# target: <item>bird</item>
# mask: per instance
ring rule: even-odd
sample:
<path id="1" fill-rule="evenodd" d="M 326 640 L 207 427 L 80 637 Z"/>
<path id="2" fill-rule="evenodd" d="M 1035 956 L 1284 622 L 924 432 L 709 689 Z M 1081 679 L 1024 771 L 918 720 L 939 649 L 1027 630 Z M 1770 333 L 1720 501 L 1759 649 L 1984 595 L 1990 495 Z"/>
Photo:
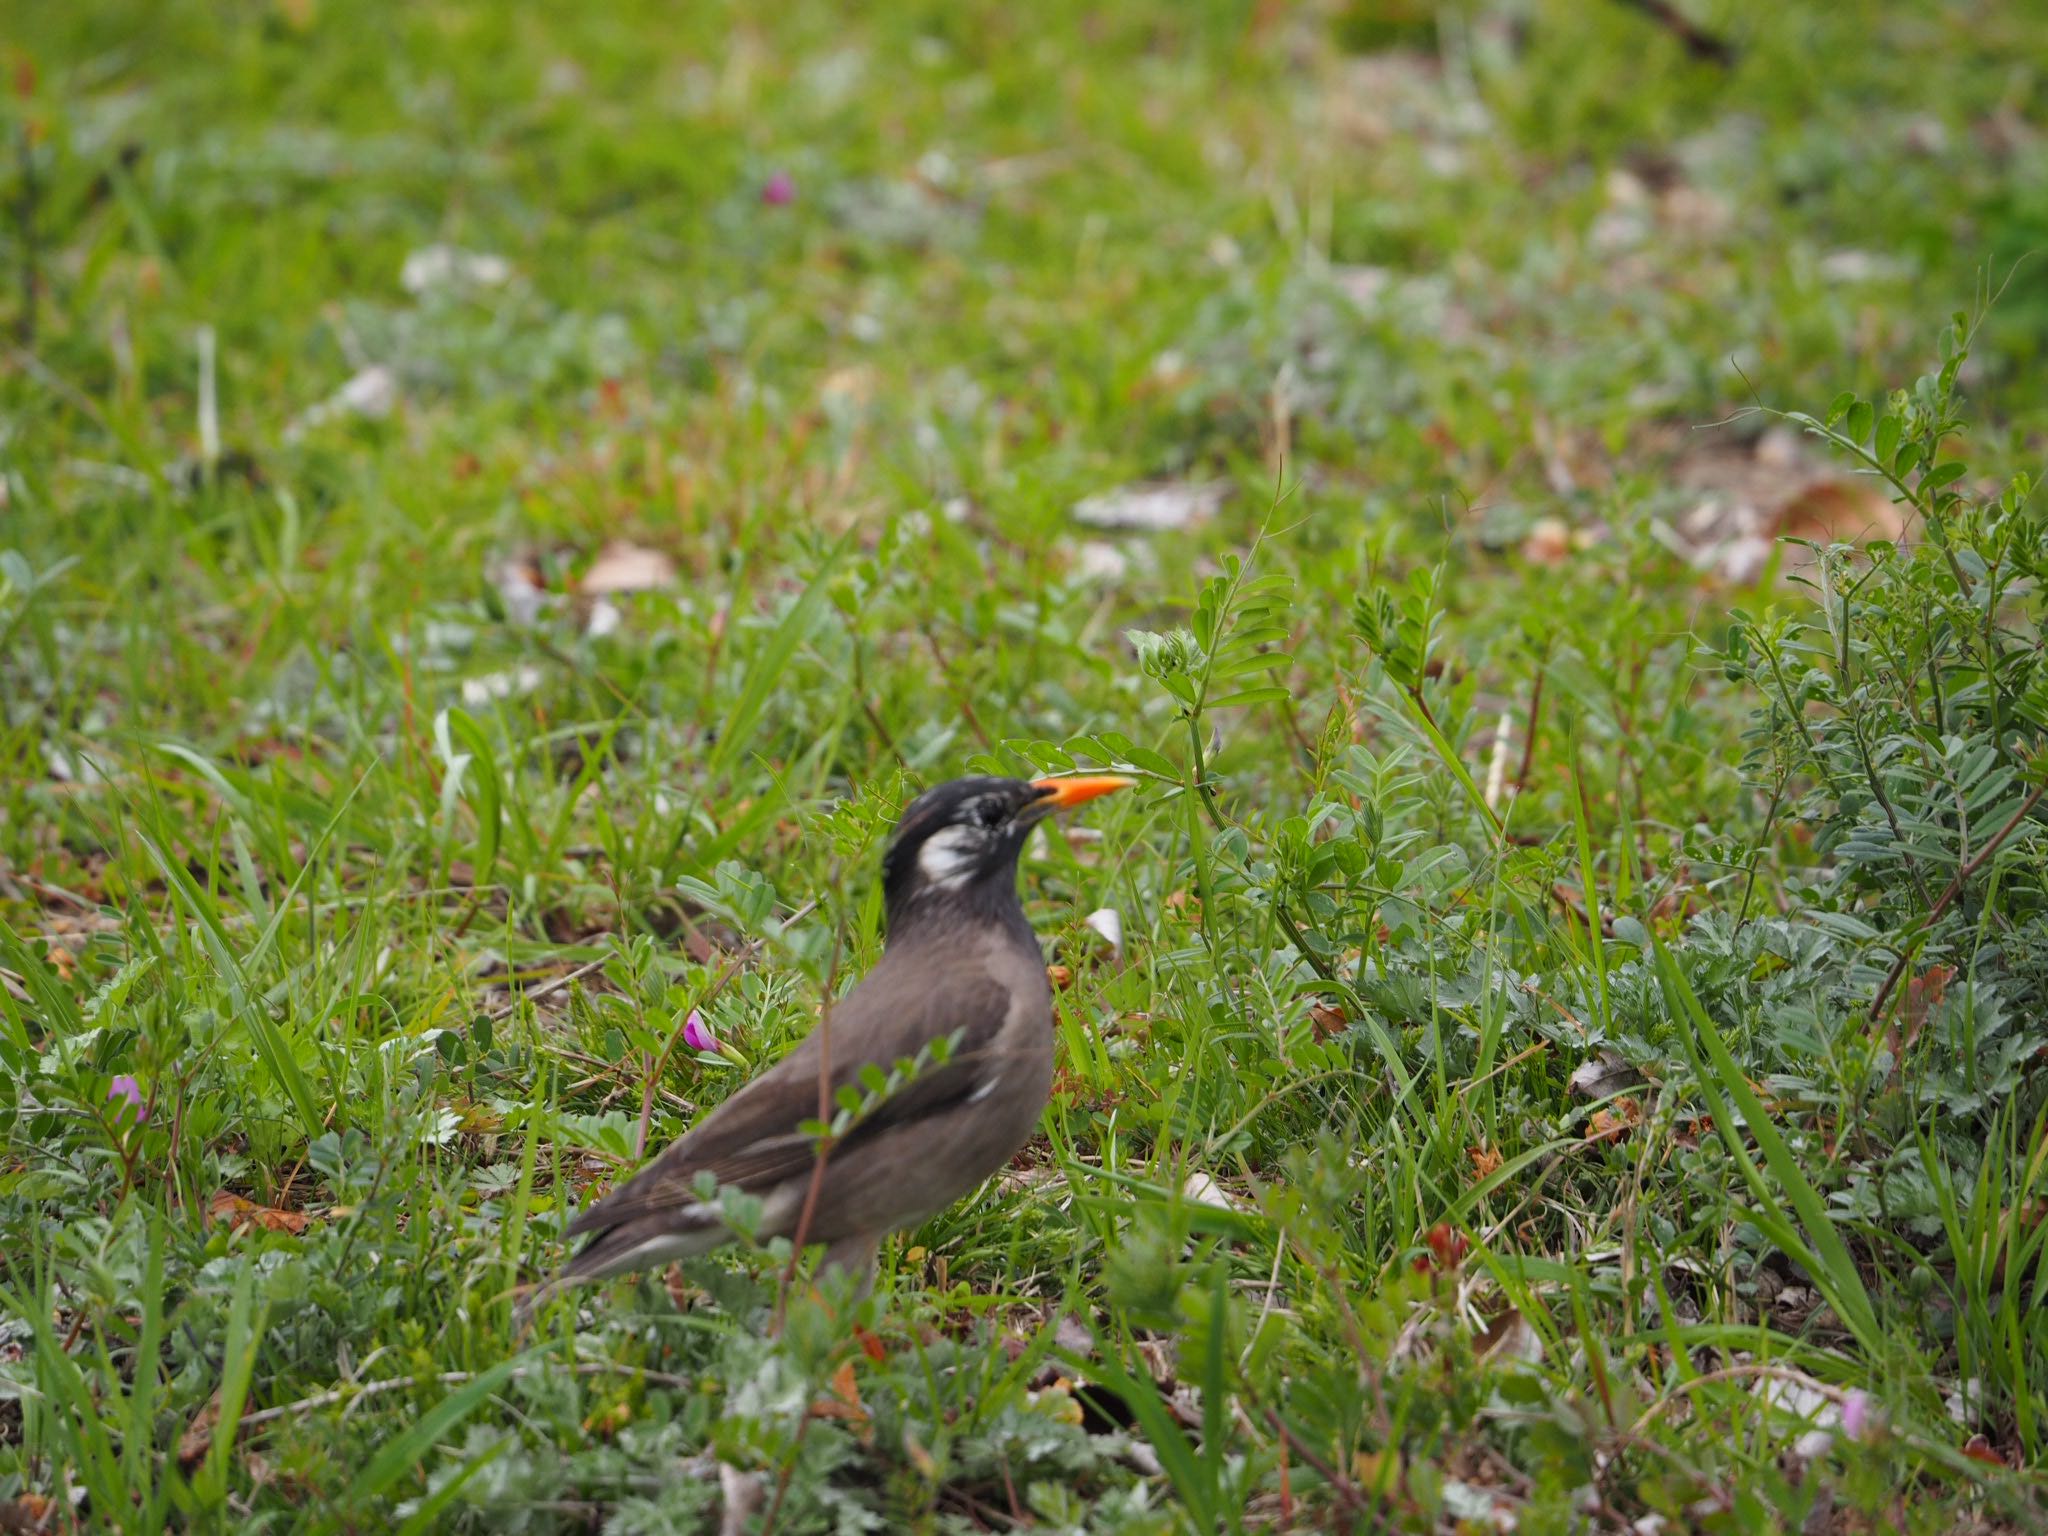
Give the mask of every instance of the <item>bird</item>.
<path id="1" fill-rule="evenodd" d="M 738 1091 L 623 1185 L 578 1215 L 566 1230 L 584 1243 L 532 1300 L 533 1306 L 566 1288 L 701 1255 L 731 1240 L 722 1197 L 704 1195 L 702 1174 L 760 1200 L 757 1238 L 787 1237 L 825 1246 L 819 1270 L 836 1267 L 868 1286 L 881 1239 L 943 1210 L 1008 1162 L 1034 1131 L 1051 1091 L 1055 1051 L 1051 990 L 1038 940 L 1017 897 L 1017 863 L 1038 822 L 1135 782 L 1112 774 L 1029 780 L 988 776 L 953 779 L 924 791 L 903 813 L 881 863 L 886 933 L 881 959 L 794 1050 Z M 864 1100 L 827 1149 L 818 1177 L 821 1064 L 833 1095 L 849 1084 Z M 889 1074 L 907 1059 L 920 1067 L 877 1098 L 871 1068 Z"/>

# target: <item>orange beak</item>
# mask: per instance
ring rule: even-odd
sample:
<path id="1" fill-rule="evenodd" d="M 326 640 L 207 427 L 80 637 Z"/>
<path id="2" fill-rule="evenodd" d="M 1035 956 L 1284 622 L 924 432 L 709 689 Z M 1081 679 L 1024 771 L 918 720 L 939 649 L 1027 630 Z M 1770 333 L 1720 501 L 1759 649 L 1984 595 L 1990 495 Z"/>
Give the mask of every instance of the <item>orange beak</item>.
<path id="1" fill-rule="evenodd" d="M 1065 810 L 1097 797 L 1133 786 L 1136 781 L 1130 778 L 1116 775 L 1085 775 L 1072 777 L 1039 779 L 1031 781 L 1051 810 Z"/>

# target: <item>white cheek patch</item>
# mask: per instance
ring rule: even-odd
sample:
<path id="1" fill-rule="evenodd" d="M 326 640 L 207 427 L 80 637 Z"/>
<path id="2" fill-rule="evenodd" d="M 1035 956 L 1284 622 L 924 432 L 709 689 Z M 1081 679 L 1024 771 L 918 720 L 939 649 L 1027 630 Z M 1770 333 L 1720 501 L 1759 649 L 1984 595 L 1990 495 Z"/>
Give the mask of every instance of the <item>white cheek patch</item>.
<path id="1" fill-rule="evenodd" d="M 971 829 L 956 825 L 943 828 L 926 839 L 918 851 L 918 866 L 920 873 L 929 885 L 952 886 L 964 883 L 976 869 L 983 851 L 982 839 Z"/>

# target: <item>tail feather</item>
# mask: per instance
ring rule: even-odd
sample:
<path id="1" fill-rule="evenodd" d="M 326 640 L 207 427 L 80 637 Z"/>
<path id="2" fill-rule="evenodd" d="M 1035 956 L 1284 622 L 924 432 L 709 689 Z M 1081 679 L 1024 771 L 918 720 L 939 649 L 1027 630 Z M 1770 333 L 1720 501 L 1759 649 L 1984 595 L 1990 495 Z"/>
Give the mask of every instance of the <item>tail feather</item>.
<path id="1" fill-rule="evenodd" d="M 644 1215 L 595 1232 L 564 1265 L 558 1277 L 565 1285 L 594 1281 L 703 1254 L 731 1239 L 731 1234 L 723 1224 L 715 1207 L 693 1206 L 681 1210 Z"/>
<path id="2" fill-rule="evenodd" d="M 717 1206 L 696 1203 L 682 1208 L 650 1213 L 592 1232 L 581 1248 L 548 1280 L 533 1290 L 519 1305 L 521 1320 L 528 1320 L 554 1298 L 572 1287 L 706 1253 L 729 1240 L 731 1235 L 720 1220 Z"/>

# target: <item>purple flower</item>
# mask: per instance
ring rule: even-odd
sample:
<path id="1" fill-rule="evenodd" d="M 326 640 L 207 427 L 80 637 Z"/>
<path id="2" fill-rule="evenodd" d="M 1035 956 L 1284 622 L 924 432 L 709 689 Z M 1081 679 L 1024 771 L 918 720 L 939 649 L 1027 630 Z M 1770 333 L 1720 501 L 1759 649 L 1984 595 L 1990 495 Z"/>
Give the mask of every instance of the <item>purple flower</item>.
<path id="1" fill-rule="evenodd" d="M 720 1048 L 719 1041 L 698 1010 L 692 1009 L 686 1019 L 683 1032 L 684 1041 L 693 1050 L 700 1052 L 717 1052 Z"/>
<path id="2" fill-rule="evenodd" d="M 116 1121 L 129 1120 L 137 1124 L 148 1118 L 144 1094 L 137 1079 L 133 1075 L 121 1074 L 113 1077 L 107 1097 L 109 1101 L 118 1100 L 123 1102 L 115 1111 Z"/>
<path id="3" fill-rule="evenodd" d="M 1861 1441 L 1867 1438 L 1874 1425 L 1870 1401 L 1867 1393 L 1861 1390 L 1851 1390 L 1844 1395 L 1841 1407 L 1841 1423 L 1844 1434 L 1850 1441 Z"/>
<path id="4" fill-rule="evenodd" d="M 761 192 L 761 201 L 770 206 L 787 206 L 794 201 L 796 194 L 795 183 L 787 171 L 776 171 L 765 183 Z"/>

